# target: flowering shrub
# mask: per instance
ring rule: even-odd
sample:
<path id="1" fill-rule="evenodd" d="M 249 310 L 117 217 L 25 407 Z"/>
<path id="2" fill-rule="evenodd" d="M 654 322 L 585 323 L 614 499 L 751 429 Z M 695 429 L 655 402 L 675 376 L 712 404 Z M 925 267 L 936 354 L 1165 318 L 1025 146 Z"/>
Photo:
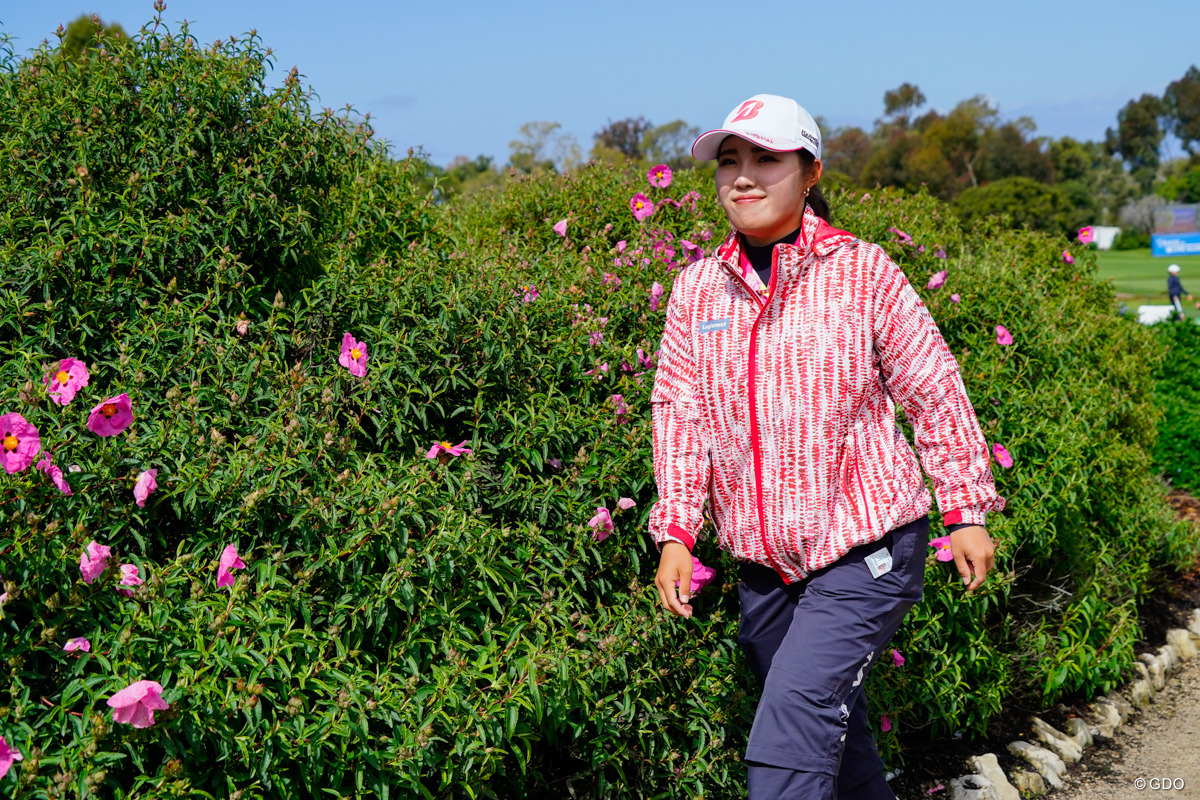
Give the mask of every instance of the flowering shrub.
<path id="1" fill-rule="evenodd" d="M 296 75 L 271 92 L 262 84 L 266 56 L 254 39 L 205 49 L 160 27 L 76 65 L 43 53 L 0 69 L 0 104 L 11 163 L 0 184 L 22 209 L 0 219 L 0 418 L 11 470 L 0 476 L 0 642 L 0 762 L 8 795 L 199 796 L 641 797 L 665 791 L 724 796 L 744 783 L 741 756 L 757 690 L 736 645 L 736 566 L 705 536 L 695 551 L 704 568 L 690 621 L 664 618 L 652 585 L 658 554 L 644 533 L 653 495 L 648 397 L 672 279 L 716 244 L 725 230 L 708 180 L 687 169 L 649 180 L 643 171 L 593 165 L 570 175 L 525 176 L 446 209 L 414 189 L 412 161 L 390 161 L 365 127 L 329 113 L 310 114 Z M 1011 508 L 991 525 L 1000 545 L 998 574 L 972 599 L 930 548 L 929 588 L 894 643 L 906 656 L 873 670 L 873 718 L 889 721 L 880 743 L 895 757 L 898 731 L 980 729 L 1011 694 L 1032 705 L 1113 683 L 1130 664 L 1137 627 L 1133 609 L 1153 566 L 1194 556 L 1194 536 L 1168 521 L 1146 456 L 1154 431 L 1148 372 L 1158 352 L 1146 331 L 1108 316 L 1109 290 L 1094 281 L 1089 251 L 1064 265 L 1061 239 L 984 227 L 968 231 L 937 201 L 885 192 L 872 197 L 832 194 L 839 225 L 886 246 L 910 277 L 921 289 L 960 365 L 989 442 L 1012 453 L 1012 467 L 995 470 Z M 64 405 L 64 363 L 74 358 L 90 376 Z M 49 472 L 27 469 L 40 452 L 71 481 L 68 496 Z M 1012 345 L 997 344 L 996 327 L 1012 331 Z M 647 198 L 635 220 L 629 198 Z"/>

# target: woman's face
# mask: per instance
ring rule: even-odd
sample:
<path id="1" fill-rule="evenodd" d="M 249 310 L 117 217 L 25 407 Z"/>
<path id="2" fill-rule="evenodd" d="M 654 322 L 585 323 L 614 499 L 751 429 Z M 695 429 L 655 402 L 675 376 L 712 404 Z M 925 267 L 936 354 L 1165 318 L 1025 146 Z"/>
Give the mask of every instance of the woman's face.
<path id="1" fill-rule="evenodd" d="M 803 216 L 806 189 L 818 181 L 821 171 L 821 161 L 816 161 L 808 176 L 804 174 L 798 152 L 771 152 L 737 136 L 730 135 L 720 145 L 717 160 L 716 183 L 718 198 L 732 226 L 744 235 L 750 244 L 760 246 L 776 241 L 799 227 Z"/>

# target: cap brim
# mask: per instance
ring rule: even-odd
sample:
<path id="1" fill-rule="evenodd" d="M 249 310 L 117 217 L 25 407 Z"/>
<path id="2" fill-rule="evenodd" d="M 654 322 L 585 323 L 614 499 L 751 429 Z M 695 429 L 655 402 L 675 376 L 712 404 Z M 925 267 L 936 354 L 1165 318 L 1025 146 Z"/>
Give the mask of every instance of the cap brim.
<path id="1" fill-rule="evenodd" d="M 756 138 L 755 131 L 743 130 L 717 129 L 706 132 L 698 137 L 691 148 L 692 158 L 702 161 L 713 160 L 717 158 L 720 144 L 727 136 L 732 135 L 742 138 L 754 145 L 777 152 L 786 152 L 804 149 L 809 149 L 805 143 L 788 140 L 778 140 L 768 145 L 769 137 Z"/>

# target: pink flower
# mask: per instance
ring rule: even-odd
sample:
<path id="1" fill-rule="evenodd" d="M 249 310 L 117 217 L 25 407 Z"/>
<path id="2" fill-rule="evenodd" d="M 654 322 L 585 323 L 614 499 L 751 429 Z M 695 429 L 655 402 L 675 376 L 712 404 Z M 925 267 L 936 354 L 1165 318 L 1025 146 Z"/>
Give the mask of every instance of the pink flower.
<path id="1" fill-rule="evenodd" d="M 157 489 L 156 477 L 157 475 L 157 469 L 151 469 L 141 472 L 137 477 L 133 492 L 137 506 L 144 507 L 148 496 Z"/>
<path id="2" fill-rule="evenodd" d="M 553 231 L 561 237 L 566 237 L 567 219 L 563 219 L 552 226 Z"/>
<path id="3" fill-rule="evenodd" d="M 472 452 L 471 448 L 465 448 L 468 440 L 464 440 L 457 445 L 452 445 L 447 441 L 442 441 L 435 443 L 427 453 L 425 457 L 428 459 L 436 458 L 443 454 L 455 457 Z"/>
<path id="4" fill-rule="evenodd" d="M 355 377 L 365 377 L 368 357 L 366 342 L 357 341 L 350 333 L 346 332 L 343 337 L 339 359 L 339 364 L 348 369 Z"/>
<path id="5" fill-rule="evenodd" d="M 237 548 L 235 544 L 230 544 L 224 548 L 219 560 L 217 583 L 217 587 L 224 587 L 233 585 L 234 580 L 231 569 L 244 569 L 246 565 L 238 554 Z"/>
<path id="6" fill-rule="evenodd" d="M 9 746 L 4 737 L 0 735 L 0 779 L 4 778 L 14 762 L 23 760 L 23 756 L 16 750 Z"/>
<path id="7" fill-rule="evenodd" d="M 592 331 L 589 335 L 589 347 L 595 347 L 602 343 L 604 338 L 603 331 Z"/>
<path id="8" fill-rule="evenodd" d="M 643 193 L 639 192 L 634 195 L 630 201 L 630 207 L 636 220 L 641 221 L 650 216 L 654 211 L 655 206 Z"/>
<path id="9" fill-rule="evenodd" d="M 947 259 L 947 255 L 944 249 L 940 248 L 933 253 L 934 257 L 941 259 Z"/>
<path id="10" fill-rule="evenodd" d="M 1062 258 L 1065 263 L 1070 264 L 1074 264 L 1075 260 L 1071 254 L 1067 249 L 1062 252 Z"/>
<path id="11" fill-rule="evenodd" d="M 89 430 L 100 436 L 113 436 L 121 433 L 132 423 L 133 417 L 130 399 L 126 392 L 117 396 L 106 399 L 92 409 L 86 425 Z"/>
<path id="12" fill-rule="evenodd" d="M 705 257 L 705 252 L 700 246 L 682 238 L 680 242 L 685 252 L 688 263 L 694 263 L 701 260 Z"/>
<path id="13" fill-rule="evenodd" d="M 961 302 L 961 297 L 956 292 L 949 297 L 952 302 L 957 304 Z"/>
<path id="14" fill-rule="evenodd" d="M 1094 230 L 1092 226 L 1084 226 L 1079 229 L 1077 236 L 1079 242 L 1085 245 L 1091 243 L 1094 239 Z"/>
<path id="15" fill-rule="evenodd" d="M 618 288 L 622 282 L 618 276 L 612 273 L 602 273 L 603 285 L 607 286 L 611 285 Z"/>
<path id="16" fill-rule="evenodd" d="M 145 582 L 140 578 L 138 567 L 133 564 L 125 564 L 120 567 L 122 575 L 120 582 L 120 586 L 136 586 L 141 585 Z M 124 596 L 129 597 L 133 596 L 132 591 L 118 587 L 117 591 Z"/>
<path id="17" fill-rule="evenodd" d="M 892 651 L 892 656 L 894 664 L 897 667 L 903 666 L 906 660 L 904 657 L 897 649 L 893 648 Z"/>
<path id="18" fill-rule="evenodd" d="M 588 525 L 594 529 L 594 539 L 599 542 L 608 537 L 614 530 L 614 525 L 610 513 L 604 506 L 596 507 L 596 514 L 589 520 Z"/>
<path id="19" fill-rule="evenodd" d="M 892 722 L 888 716 L 881 716 L 880 721 L 880 728 L 881 732 L 885 733 L 889 732 L 892 728 Z"/>
<path id="20" fill-rule="evenodd" d="M 90 652 L 91 646 L 90 641 L 85 637 L 77 637 L 69 640 L 63 646 L 62 650 L 68 652 L 79 651 Z"/>
<path id="21" fill-rule="evenodd" d="M 1002 325 L 997 325 L 995 329 L 997 337 L 996 341 L 998 345 L 1005 346 L 1013 344 L 1013 338 L 1009 331 Z"/>
<path id="22" fill-rule="evenodd" d="M 626 422 L 629 412 L 629 408 L 623 399 L 623 395 L 615 394 L 610 396 L 609 401 L 614 406 L 616 415 L 618 422 Z"/>
<path id="23" fill-rule="evenodd" d="M 936 559 L 943 562 L 953 560 L 953 555 L 950 543 L 950 537 L 947 535 L 930 540 L 928 544 L 936 549 Z"/>
<path id="24" fill-rule="evenodd" d="M 942 791 L 946 788 L 941 782 L 929 789 L 925 790 L 925 795 L 931 795 Z"/>
<path id="25" fill-rule="evenodd" d="M 694 556 L 692 556 L 692 571 L 689 594 L 693 595 L 699 591 L 715 577 L 715 569 L 704 565 Z"/>
<path id="26" fill-rule="evenodd" d="M 899 229 L 891 226 L 888 230 L 896 235 L 901 243 L 908 244 L 912 242 L 911 236 Z"/>
<path id="27" fill-rule="evenodd" d="M 537 299 L 540 293 L 533 285 L 520 285 L 518 288 L 518 293 L 523 293 L 522 303 L 530 303 Z"/>
<path id="28" fill-rule="evenodd" d="M 107 705 L 113 708 L 113 722 L 118 723 L 125 723 L 137 728 L 147 728 L 154 724 L 154 711 L 159 710 L 166 710 L 170 707 L 162 698 L 162 685 L 155 681 L 140 680 L 121 690 L 107 700 Z"/>
<path id="29" fill-rule="evenodd" d="M 620 240 L 616 245 L 616 250 L 618 254 L 623 253 L 627 246 L 626 240 Z"/>
<path id="30" fill-rule="evenodd" d="M 636 502 L 630 498 L 622 497 L 617 501 L 618 508 L 622 510 L 628 510 L 636 506 Z"/>
<path id="31" fill-rule="evenodd" d="M 585 371 L 584 375 L 593 376 L 600 378 L 604 377 L 609 371 L 609 366 L 607 362 L 605 362 L 591 370 Z"/>
<path id="32" fill-rule="evenodd" d="M 48 388 L 50 399 L 54 402 L 62 406 L 69 404 L 79 390 L 89 384 L 89 372 L 83 362 L 73 358 L 65 358 L 60 361 L 57 370 L 51 370 L 45 373 L 43 381 Z"/>
<path id="33" fill-rule="evenodd" d="M 1010 452 L 1002 445 L 997 443 L 993 445 L 993 455 L 995 459 L 1000 466 L 1006 468 L 1010 468 L 1014 465 Z"/>
<path id="34" fill-rule="evenodd" d="M 250 324 L 249 320 L 245 319 L 239 319 L 235 325 L 235 331 L 240 336 L 245 336 L 248 332 Z"/>
<path id="35" fill-rule="evenodd" d="M 48 475 L 55 486 L 64 494 L 68 496 L 72 494 L 72 490 L 66 481 L 60 468 L 52 464 L 48 457 L 43 457 L 36 465 L 36 469 L 43 472 Z"/>
<path id="36" fill-rule="evenodd" d="M 658 310 L 661 299 L 665 292 L 664 287 L 657 281 L 653 283 L 650 292 L 650 302 L 649 307 L 652 312 Z"/>
<path id="37" fill-rule="evenodd" d="M 672 171 L 668 165 L 661 164 L 654 167 L 647 173 L 647 177 L 651 185 L 658 188 L 665 188 L 669 187 L 672 181 Z"/>
<path id="38" fill-rule="evenodd" d="M 16 412 L 9 412 L 0 417 L 0 458 L 5 470 L 9 474 L 22 471 L 32 464 L 35 457 L 41 449 L 40 435 L 36 427 L 28 422 L 22 415 Z"/>
<path id="39" fill-rule="evenodd" d="M 92 540 L 81 555 L 80 564 L 80 569 L 84 582 L 90 585 L 104 572 L 108 565 L 108 561 L 111 556 L 111 549 Z"/>
<path id="40" fill-rule="evenodd" d="M 935 290 L 944 285 L 947 275 L 947 270 L 942 270 L 935 273 L 929 280 L 926 288 L 930 290 Z"/>
<path id="41" fill-rule="evenodd" d="M 650 369 L 655 367 L 656 363 L 653 356 L 647 356 L 644 352 L 643 348 L 637 348 L 637 354 L 639 365 L 644 369 Z"/>

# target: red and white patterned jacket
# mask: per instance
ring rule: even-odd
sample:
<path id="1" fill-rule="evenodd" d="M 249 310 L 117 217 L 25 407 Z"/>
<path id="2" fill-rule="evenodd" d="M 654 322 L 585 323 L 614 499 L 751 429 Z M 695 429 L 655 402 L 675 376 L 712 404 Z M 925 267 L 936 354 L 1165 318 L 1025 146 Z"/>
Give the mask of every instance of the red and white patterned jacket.
<path id="1" fill-rule="evenodd" d="M 985 524 L 987 512 L 1003 509 L 1004 501 L 995 491 L 986 444 L 953 358 L 922 301 L 883 249 L 830 226 L 806 209 L 797 244 L 777 246 L 767 296 L 754 292 L 743 275 L 740 236 L 734 233 L 712 256 L 685 268 L 673 284 L 652 396 L 654 469 L 659 495 L 648 523 L 655 542 L 678 541 L 691 548 L 702 525 L 706 500 L 722 546 L 736 558 L 773 567 L 785 581 L 794 583 L 850 551 L 926 514 L 933 504 L 915 454 L 895 421 L 895 401 L 902 406 L 914 430 L 917 454 L 932 480 L 945 523 Z"/>

